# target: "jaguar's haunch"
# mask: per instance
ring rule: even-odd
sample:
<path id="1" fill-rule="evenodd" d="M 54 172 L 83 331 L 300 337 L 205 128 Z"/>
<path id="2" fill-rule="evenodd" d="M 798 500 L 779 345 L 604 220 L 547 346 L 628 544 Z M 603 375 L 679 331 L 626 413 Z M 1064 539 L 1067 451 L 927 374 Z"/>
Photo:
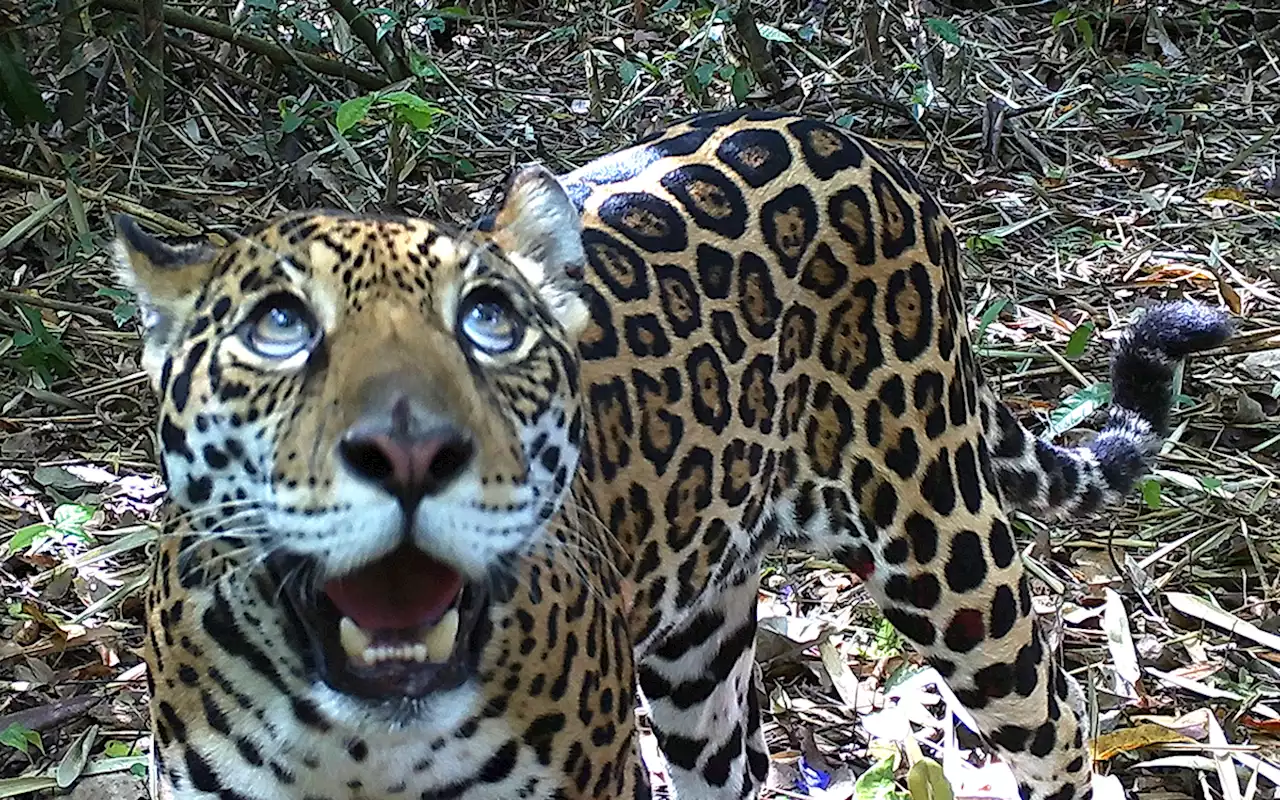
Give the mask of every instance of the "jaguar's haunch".
<path id="1" fill-rule="evenodd" d="M 116 249 L 120 272 L 145 309 L 144 361 L 162 399 L 158 429 L 170 501 L 148 596 L 153 715 L 160 787 L 180 799 L 648 798 L 648 777 L 637 755 L 634 699 L 641 689 L 681 800 L 755 797 L 769 766 L 751 679 L 760 557 L 780 545 L 832 556 L 858 574 L 891 621 L 947 679 L 1020 781 L 1024 798 L 1066 800 L 1088 796 L 1090 767 L 1071 683 L 1034 632 L 1029 587 L 1005 513 L 1016 506 L 1042 515 L 1084 512 L 1131 488 L 1166 429 L 1173 360 L 1226 338 L 1225 316 L 1187 303 L 1153 307 L 1121 337 L 1113 367 L 1114 405 L 1109 426 L 1088 449 L 1060 449 L 1030 437 L 984 383 L 967 336 L 956 238 L 942 211 L 912 175 L 867 141 L 813 119 L 751 112 L 700 117 L 558 179 L 538 167 L 517 172 L 498 211 L 474 232 L 416 219 L 308 211 L 277 219 L 226 246 L 158 241 L 122 217 Z"/>

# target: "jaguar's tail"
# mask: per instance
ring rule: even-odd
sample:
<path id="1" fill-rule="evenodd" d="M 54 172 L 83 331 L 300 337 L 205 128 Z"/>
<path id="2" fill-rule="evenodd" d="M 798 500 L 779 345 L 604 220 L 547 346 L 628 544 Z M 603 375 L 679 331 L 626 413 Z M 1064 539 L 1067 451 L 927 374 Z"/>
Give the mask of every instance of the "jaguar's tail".
<path id="1" fill-rule="evenodd" d="M 1107 424 L 1090 445 L 1064 448 L 1038 439 L 1030 434 L 988 387 L 983 394 L 984 411 L 994 468 L 1006 510 L 1018 509 L 1045 518 L 1061 518 L 1091 512 L 1127 494 L 1142 475 L 1169 431 L 1175 363 L 1189 355 L 1221 344 L 1231 336 L 1234 327 L 1226 313 L 1186 300 L 1150 306 L 1120 337 L 1113 352 L 1111 367 L 1112 400 Z"/>

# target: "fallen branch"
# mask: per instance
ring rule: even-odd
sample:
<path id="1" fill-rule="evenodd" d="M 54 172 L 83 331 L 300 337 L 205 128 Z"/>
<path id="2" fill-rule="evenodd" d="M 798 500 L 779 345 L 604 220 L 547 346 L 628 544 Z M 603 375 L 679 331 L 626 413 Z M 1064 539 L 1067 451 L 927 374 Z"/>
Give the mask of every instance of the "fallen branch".
<path id="1" fill-rule="evenodd" d="M 282 66 L 302 65 L 316 73 L 349 80 L 366 90 L 377 90 L 387 85 L 388 81 L 383 77 L 377 76 L 350 65 L 312 54 L 298 52 L 249 34 L 244 33 L 228 25 L 195 15 L 167 5 L 164 9 L 164 21 L 166 25 L 191 31 L 233 44 Z M 140 0 L 96 0 L 98 5 L 111 10 L 138 13 L 141 6 Z"/>
<path id="2" fill-rule="evenodd" d="M 82 304 L 24 294 L 19 292 L 0 290 L 0 302 L 7 302 L 20 303 L 52 310 L 85 315 L 113 322 L 114 316 L 112 311 Z"/>
<path id="3" fill-rule="evenodd" d="M 132 200 L 110 193 L 78 186 L 77 190 L 83 198 L 96 202 L 105 202 L 108 206 L 136 217 L 142 218 L 171 233 L 186 236 L 201 235 L 202 230 L 164 214 L 149 209 Z M 55 191 L 66 191 L 65 179 L 53 178 L 2 165 L 0 165 L 0 179 L 22 184 L 43 186 Z"/>

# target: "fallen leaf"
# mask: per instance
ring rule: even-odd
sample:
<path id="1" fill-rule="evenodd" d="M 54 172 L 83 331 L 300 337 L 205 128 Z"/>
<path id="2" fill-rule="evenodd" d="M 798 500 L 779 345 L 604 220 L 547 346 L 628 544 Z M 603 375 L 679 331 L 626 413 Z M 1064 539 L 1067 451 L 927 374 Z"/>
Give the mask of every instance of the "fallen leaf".
<path id="1" fill-rule="evenodd" d="M 1235 635 L 1248 639 L 1280 652 L 1280 636 L 1265 631 L 1255 625 L 1211 604 L 1204 600 L 1191 594 L 1170 591 L 1166 596 L 1172 606 L 1182 613 L 1202 620 L 1212 625 L 1222 628 Z"/>
<path id="2" fill-rule="evenodd" d="M 1247 204 L 1247 197 L 1243 191 L 1235 187 L 1227 186 L 1213 188 L 1200 197 L 1202 201 L 1207 203 L 1218 202 L 1227 202 L 1243 204 Z"/>
<path id="3" fill-rule="evenodd" d="M 1134 715 L 1133 720 L 1140 723 L 1153 723 L 1175 731 L 1196 740 L 1202 740 L 1207 736 L 1209 728 L 1208 717 L 1212 714 L 1208 708 L 1199 708 L 1176 717 L 1161 715 Z"/>
<path id="4" fill-rule="evenodd" d="M 1233 314 L 1240 315 L 1242 312 L 1242 302 L 1239 294 L 1226 280 L 1222 275 L 1215 271 L 1213 274 L 1220 292 L 1225 302 Z"/>
<path id="5" fill-rule="evenodd" d="M 1245 714 L 1240 720 L 1243 725 L 1251 729 L 1268 733 L 1273 735 L 1280 734 L 1280 720 L 1265 719 L 1249 714 Z"/>
<path id="6" fill-rule="evenodd" d="M 1231 421 L 1243 424 L 1252 424 L 1264 422 L 1267 417 L 1260 402 L 1246 394 L 1240 394 L 1236 400 L 1236 408 Z"/>
<path id="7" fill-rule="evenodd" d="M 878 762 L 860 776 L 854 784 L 852 796 L 857 800 L 897 800 L 905 796 L 896 790 L 894 778 L 895 758 L 889 757 Z M 910 800 L 916 800 L 914 796 Z"/>
<path id="8" fill-rule="evenodd" d="M 1229 743 L 1221 726 L 1216 717 L 1210 716 L 1208 720 L 1208 742 L 1212 749 L 1212 753 L 1218 773 L 1220 786 L 1224 800 L 1241 800 L 1242 795 L 1238 777 L 1228 747 Z"/>
<path id="9" fill-rule="evenodd" d="M 923 758 L 911 767 L 907 776 L 907 783 L 911 800 L 954 800 L 955 795 L 941 765 L 931 759 Z"/>
<path id="10" fill-rule="evenodd" d="M 1243 359 L 1241 363 L 1245 371 L 1261 378 L 1280 378 L 1280 349 L 1271 349 L 1248 354 Z"/>
<path id="11" fill-rule="evenodd" d="M 87 488 L 92 484 L 73 474 L 64 467 L 52 466 L 41 466 L 32 471 L 33 480 L 45 487 L 63 490 L 71 490 Z"/>
<path id="12" fill-rule="evenodd" d="M 849 708 L 857 708 L 859 704 L 860 694 L 864 708 L 869 698 L 859 692 L 859 684 L 845 660 L 828 637 L 824 637 L 818 646 L 822 664 L 842 701 Z"/>
<path id="13" fill-rule="evenodd" d="M 93 725 L 71 744 L 55 771 L 55 778 L 59 788 L 67 788 L 79 778 L 87 763 L 98 734 L 98 725 Z"/>
<path id="14" fill-rule="evenodd" d="M 1138 659 L 1129 624 L 1128 612 L 1120 595 L 1112 589 L 1106 588 L 1104 592 L 1105 601 L 1102 627 L 1107 636 L 1107 644 L 1113 660 L 1115 683 L 1113 690 L 1118 696 L 1136 700 L 1138 696 L 1137 684 L 1141 676 Z"/>
<path id="15" fill-rule="evenodd" d="M 1121 753 L 1161 744 L 1194 741 L 1178 732 L 1153 723 L 1145 723 L 1135 727 L 1125 728 L 1101 734 L 1092 742 L 1093 758 L 1097 761 L 1106 761 Z"/>

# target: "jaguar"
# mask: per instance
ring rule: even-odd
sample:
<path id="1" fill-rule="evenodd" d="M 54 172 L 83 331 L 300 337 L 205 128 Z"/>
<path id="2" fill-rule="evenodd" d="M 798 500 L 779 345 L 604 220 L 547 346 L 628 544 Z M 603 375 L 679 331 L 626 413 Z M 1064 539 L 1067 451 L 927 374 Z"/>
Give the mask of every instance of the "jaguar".
<path id="1" fill-rule="evenodd" d="M 1031 434 L 983 376 L 969 335 L 956 230 L 918 178 L 870 141 L 824 121 L 795 115 L 742 111 L 697 116 L 560 177 L 536 164 L 514 170 L 493 210 L 467 227 L 396 215 L 311 211 L 285 214 L 224 242 L 154 236 L 126 215 L 115 219 L 114 263 L 142 307 L 142 362 L 159 399 L 156 445 L 169 494 L 145 599 L 156 796 L 193 800 L 337 800 L 341 798 L 649 798 L 652 786 L 638 751 L 637 703 L 643 703 L 680 800 L 758 797 L 771 765 L 752 682 L 761 558 L 781 547 L 804 550 L 844 565 L 974 717 L 986 744 L 1013 769 L 1023 799 L 1072 800 L 1091 796 L 1083 697 L 1040 633 L 1009 514 L 1078 517 L 1124 499 L 1170 428 L 1172 375 L 1180 359 L 1228 340 L 1229 316 L 1189 300 L 1153 304 L 1122 331 L 1113 348 L 1110 416 L 1094 440 L 1068 448 Z"/>

